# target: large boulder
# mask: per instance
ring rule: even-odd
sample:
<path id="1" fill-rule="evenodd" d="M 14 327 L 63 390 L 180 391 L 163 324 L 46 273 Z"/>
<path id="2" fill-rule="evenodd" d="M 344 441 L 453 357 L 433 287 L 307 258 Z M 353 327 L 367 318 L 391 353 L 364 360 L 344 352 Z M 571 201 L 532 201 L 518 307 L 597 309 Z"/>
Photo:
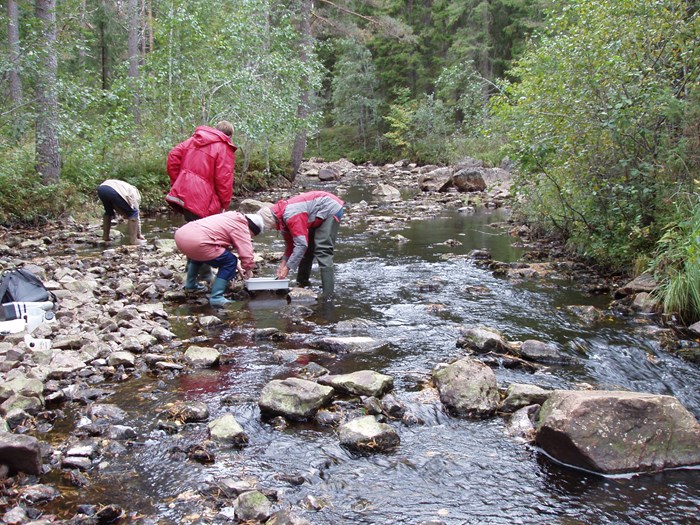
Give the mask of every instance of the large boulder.
<path id="1" fill-rule="evenodd" d="M 487 187 L 483 177 L 483 170 L 479 168 L 466 168 L 460 170 L 455 173 L 452 179 L 453 185 L 461 192 L 483 192 Z"/>
<path id="2" fill-rule="evenodd" d="M 694 416 L 674 398 L 669 396 L 619 391 L 564 391 L 558 390 L 553 392 L 542 406 L 538 419 L 536 441 L 548 455 L 565 464 L 607 474 L 659 471 L 668 468 L 700 464 L 700 426 Z"/>
<path id="3" fill-rule="evenodd" d="M 487 366 L 480 362 L 470 358 L 463 358 L 449 365 L 436 368 L 432 374 L 442 402 L 451 412 L 457 415 L 476 418 L 487 417 L 493 414 L 499 406 L 500 397 L 495 376 L 492 370 Z"/>
<path id="4" fill-rule="evenodd" d="M 312 381 L 296 378 L 289 378 L 284 380 L 273 380 L 263 388 L 260 399 L 258 403 L 262 413 L 269 415 L 279 415 L 294 420 L 303 420 L 314 416 L 318 410 L 330 400 L 333 393 L 333 388 L 326 386 L 320 385 Z"/>
<path id="5" fill-rule="evenodd" d="M 422 192 L 443 192 L 448 190 L 452 184 L 452 168 L 438 168 L 421 176 L 419 180 L 419 186 Z"/>

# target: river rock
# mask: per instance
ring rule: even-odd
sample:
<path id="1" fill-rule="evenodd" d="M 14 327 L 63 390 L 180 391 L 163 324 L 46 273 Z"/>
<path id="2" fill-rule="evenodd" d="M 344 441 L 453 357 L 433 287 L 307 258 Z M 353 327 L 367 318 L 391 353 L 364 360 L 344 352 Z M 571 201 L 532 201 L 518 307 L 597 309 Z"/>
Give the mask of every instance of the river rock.
<path id="1" fill-rule="evenodd" d="M 692 414 L 673 397 L 669 396 L 621 391 L 568 391 L 556 390 L 542 406 L 538 420 L 536 440 L 545 452 L 557 460 L 569 465 L 607 474 L 642 472 L 654 472 L 669 468 L 700 464 L 700 425 Z"/>
<path id="2" fill-rule="evenodd" d="M 87 415 L 91 421 L 103 420 L 113 424 L 120 423 L 127 419 L 128 415 L 126 411 L 113 404 L 103 403 L 92 403 L 87 410 Z"/>
<path id="3" fill-rule="evenodd" d="M 214 348 L 191 345 L 184 354 L 187 360 L 193 367 L 206 368 L 215 366 L 219 363 L 220 357 L 220 353 Z"/>
<path id="4" fill-rule="evenodd" d="M 46 373 L 48 378 L 55 379 L 63 379 L 87 367 L 85 362 L 80 357 L 78 352 L 68 351 L 55 354 L 51 360 Z"/>
<path id="5" fill-rule="evenodd" d="M 463 358 L 449 365 L 433 370 L 432 375 L 442 402 L 449 410 L 457 415 L 475 418 L 488 417 L 496 411 L 500 400 L 496 378 L 492 370 L 487 366 L 471 358 Z"/>
<path id="6" fill-rule="evenodd" d="M 270 519 L 265 522 L 265 525 L 313 525 L 309 521 L 304 518 L 294 515 L 290 511 L 286 510 L 281 510 L 272 515 Z"/>
<path id="7" fill-rule="evenodd" d="M 38 475 L 41 471 L 41 454 L 39 441 L 34 437 L 26 435 L 18 435 L 6 432 L 0 432 L 0 465 L 6 465 L 11 476 L 19 472 L 24 472 L 31 475 Z"/>
<path id="8" fill-rule="evenodd" d="M 400 191 L 396 188 L 387 184 L 380 183 L 372 192 L 372 194 L 382 201 L 393 202 L 400 201 L 401 199 Z"/>
<path id="9" fill-rule="evenodd" d="M 293 420 L 303 420 L 314 416 L 321 407 L 328 403 L 333 393 L 333 388 L 315 383 L 316 382 L 295 378 L 289 378 L 282 380 L 273 380 L 263 388 L 259 402 L 261 412 L 270 415 L 280 415 Z"/>
<path id="10" fill-rule="evenodd" d="M 572 362 L 572 358 L 561 353 L 557 347 L 553 344 L 544 342 L 537 340 L 525 340 L 520 346 L 519 353 L 521 357 L 527 360 L 539 363 L 552 364 L 566 364 Z"/>
<path id="11" fill-rule="evenodd" d="M 495 329 L 483 326 L 462 329 L 460 336 L 456 344 L 458 348 L 464 348 L 480 354 L 491 352 L 505 353 L 509 351 L 510 347 L 502 333 Z"/>
<path id="12" fill-rule="evenodd" d="M 82 471 L 86 471 L 92 469 L 92 462 L 89 457 L 75 456 L 67 456 L 62 459 L 61 463 L 61 467 L 65 469 L 77 469 Z"/>
<path id="13" fill-rule="evenodd" d="M 318 177 L 320 181 L 328 182 L 329 181 L 335 181 L 340 179 L 342 174 L 340 170 L 333 166 L 328 165 L 328 166 L 323 167 L 318 170 Z"/>
<path id="14" fill-rule="evenodd" d="M 267 205 L 263 201 L 254 199 L 248 198 L 241 201 L 238 207 L 238 211 L 241 213 L 255 213 Z"/>
<path id="15" fill-rule="evenodd" d="M 262 492 L 256 490 L 243 493 L 238 496 L 234 502 L 236 518 L 241 521 L 247 522 L 251 521 L 256 522 L 263 522 L 269 518 L 272 512 L 272 504 Z"/>
<path id="16" fill-rule="evenodd" d="M 376 351 L 386 346 L 386 342 L 381 341 L 365 336 L 349 336 L 347 337 L 327 337 L 316 340 L 309 343 L 312 348 L 318 349 L 329 352 L 339 354 L 352 353 L 371 352 Z"/>
<path id="17" fill-rule="evenodd" d="M 248 437 L 241 426 L 232 414 L 226 414 L 212 421 L 208 425 L 210 440 L 227 443 L 238 446 L 248 443 Z"/>
<path id="18" fill-rule="evenodd" d="M 43 399 L 15 394 L 9 398 L 0 405 L 0 411 L 4 416 L 15 410 L 22 410 L 28 414 L 35 415 L 43 409 Z"/>
<path id="19" fill-rule="evenodd" d="M 527 384 L 513 383 L 508 386 L 505 399 L 500 408 L 501 411 L 511 413 L 529 405 L 540 405 L 545 402 L 551 392 L 535 385 Z"/>
<path id="20" fill-rule="evenodd" d="M 452 169 L 447 167 L 438 168 L 426 173 L 419 178 L 418 184 L 421 191 L 428 192 L 445 192 L 452 184 Z"/>
<path id="21" fill-rule="evenodd" d="M 49 485 L 39 484 L 34 485 L 30 485 L 21 489 L 20 494 L 21 499 L 26 502 L 33 505 L 36 504 L 51 501 L 59 497 L 61 493 L 54 487 Z"/>
<path id="22" fill-rule="evenodd" d="M 535 441 L 536 431 L 534 419 L 540 408 L 540 405 L 530 405 L 519 409 L 512 414 L 506 421 L 506 432 L 511 436 L 527 442 Z"/>
<path id="23" fill-rule="evenodd" d="M 164 256 L 171 255 L 178 253 L 179 251 L 177 247 L 173 238 L 156 238 L 153 243 L 156 249 L 160 254 Z"/>
<path id="24" fill-rule="evenodd" d="M 13 395 L 17 394 L 42 399 L 44 387 L 43 383 L 40 379 L 32 378 L 23 375 L 19 375 L 7 381 L 3 384 L 0 384 L 0 402 L 3 402 Z"/>
<path id="25" fill-rule="evenodd" d="M 400 443 L 400 438 L 394 429 L 389 425 L 378 422 L 374 416 L 370 415 L 354 419 L 340 426 L 338 431 L 340 444 L 351 449 L 363 452 L 379 452 L 391 450 L 397 447 Z"/>
<path id="26" fill-rule="evenodd" d="M 12 508 L 6 512 L 2 516 L 2 521 L 8 525 L 20 525 L 28 522 L 29 518 L 25 510 L 21 506 L 17 506 Z"/>
<path id="27" fill-rule="evenodd" d="M 208 407 L 204 402 L 196 401 L 178 401 L 168 409 L 168 413 L 171 418 L 184 423 L 193 422 L 204 421 L 209 418 L 209 411 Z"/>
<path id="28" fill-rule="evenodd" d="M 324 376 L 317 381 L 321 384 L 327 385 L 344 392 L 355 395 L 374 396 L 379 397 L 393 388 L 393 377 L 369 370 L 364 370 L 347 374 Z"/>
<path id="29" fill-rule="evenodd" d="M 137 434 L 133 427 L 125 425 L 109 425 L 103 433 L 104 436 L 112 440 L 126 440 L 135 438 Z"/>
<path id="30" fill-rule="evenodd" d="M 113 367 L 122 366 L 126 368 L 131 368 L 135 367 L 136 359 L 135 355 L 130 352 L 126 351 L 119 352 L 115 352 L 109 356 L 107 361 L 109 366 L 115 366 Z"/>
<path id="31" fill-rule="evenodd" d="M 483 192 L 486 188 L 486 183 L 483 177 L 482 170 L 478 168 L 464 168 L 455 173 L 452 178 L 452 184 L 461 192 Z"/>
<path id="32" fill-rule="evenodd" d="M 652 293 L 656 288 L 657 284 L 653 276 L 649 273 L 645 272 L 635 278 L 615 291 L 613 295 L 615 299 L 619 299 L 642 292 Z"/>
<path id="33" fill-rule="evenodd" d="M 650 314 L 656 312 L 659 308 L 659 303 L 654 297 L 651 293 L 645 292 L 640 292 L 635 295 L 631 306 L 634 310 L 642 313 L 646 313 Z"/>

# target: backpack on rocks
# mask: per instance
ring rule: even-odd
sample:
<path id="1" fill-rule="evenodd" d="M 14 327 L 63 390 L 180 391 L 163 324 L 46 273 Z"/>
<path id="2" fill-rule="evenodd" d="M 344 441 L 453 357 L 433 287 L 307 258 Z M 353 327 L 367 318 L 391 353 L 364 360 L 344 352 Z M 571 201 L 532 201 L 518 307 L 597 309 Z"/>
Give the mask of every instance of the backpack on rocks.
<path id="1" fill-rule="evenodd" d="M 0 303 L 4 304 L 14 302 L 40 302 L 54 300 L 53 295 L 46 288 L 41 280 L 35 275 L 27 269 L 17 268 L 19 269 L 9 270 L 4 272 L 0 281 Z"/>

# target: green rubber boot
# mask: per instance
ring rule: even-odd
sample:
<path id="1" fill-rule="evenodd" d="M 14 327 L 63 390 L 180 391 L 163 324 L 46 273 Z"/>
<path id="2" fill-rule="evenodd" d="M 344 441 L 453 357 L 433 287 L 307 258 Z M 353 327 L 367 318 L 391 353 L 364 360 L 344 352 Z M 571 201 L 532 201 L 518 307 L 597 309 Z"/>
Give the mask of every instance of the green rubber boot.
<path id="1" fill-rule="evenodd" d="M 334 287 L 335 283 L 334 274 L 334 267 L 326 267 L 320 269 L 323 292 L 322 293 L 322 297 L 325 299 L 330 299 L 334 297 Z"/>
<path id="2" fill-rule="evenodd" d="M 198 282 L 198 275 L 201 265 L 200 263 L 196 263 L 192 261 L 188 261 L 187 266 L 187 275 L 185 285 L 184 287 L 186 291 L 195 292 L 204 290 L 206 287 Z"/>
<path id="3" fill-rule="evenodd" d="M 228 281 L 217 277 L 212 284 L 210 300 L 209 301 L 211 306 L 224 306 L 229 303 L 234 302 L 229 300 L 224 297 L 224 293 L 226 290 L 228 285 Z"/>

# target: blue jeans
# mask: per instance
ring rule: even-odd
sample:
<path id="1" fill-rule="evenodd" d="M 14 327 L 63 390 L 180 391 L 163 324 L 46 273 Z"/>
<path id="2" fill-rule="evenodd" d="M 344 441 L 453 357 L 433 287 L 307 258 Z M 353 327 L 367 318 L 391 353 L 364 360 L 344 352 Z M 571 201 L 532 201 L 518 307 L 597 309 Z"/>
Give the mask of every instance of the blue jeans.
<path id="1" fill-rule="evenodd" d="M 115 217 L 115 210 L 121 215 L 129 219 L 133 219 L 138 218 L 139 214 L 137 209 L 132 208 L 112 187 L 104 185 L 100 185 L 97 190 L 97 194 L 103 205 L 106 215 L 110 217 Z"/>
<path id="2" fill-rule="evenodd" d="M 237 270 L 238 260 L 234 254 L 227 250 L 225 250 L 221 255 L 214 259 L 206 261 L 190 261 L 194 264 L 200 266 L 203 264 L 207 264 L 218 269 L 217 278 L 223 279 L 227 281 L 230 281 L 235 278 Z"/>

